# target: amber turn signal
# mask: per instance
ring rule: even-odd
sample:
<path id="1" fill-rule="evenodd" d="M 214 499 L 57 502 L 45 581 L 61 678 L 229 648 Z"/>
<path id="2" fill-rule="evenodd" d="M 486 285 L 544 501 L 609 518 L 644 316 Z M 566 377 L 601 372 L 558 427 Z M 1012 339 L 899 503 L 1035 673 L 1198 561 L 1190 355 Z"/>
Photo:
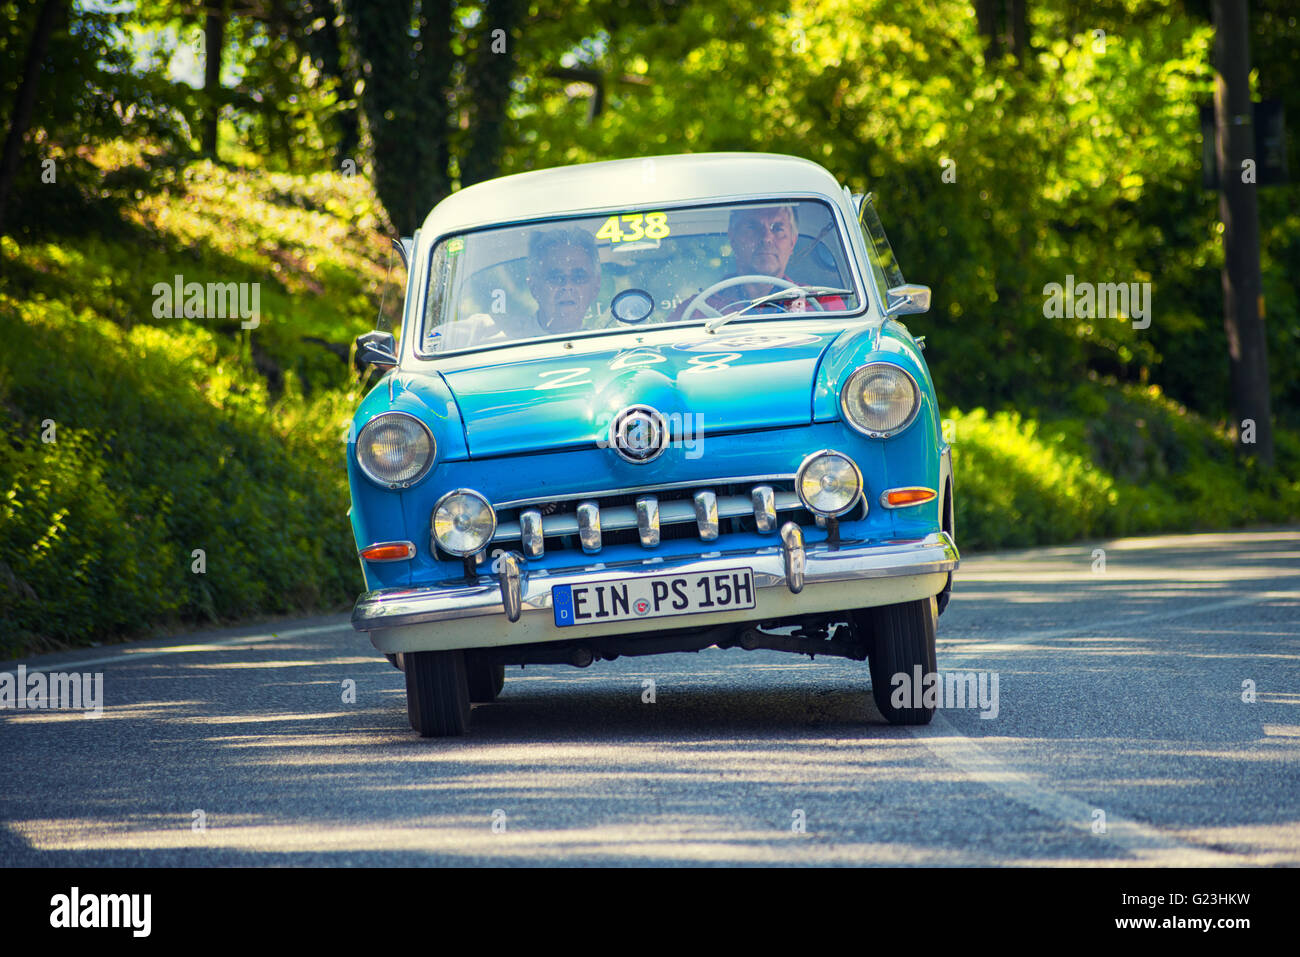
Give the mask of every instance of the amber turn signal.
<path id="1" fill-rule="evenodd" d="M 935 498 L 937 494 L 934 490 L 922 487 L 907 487 L 889 490 L 883 493 L 880 500 L 883 506 L 889 508 L 896 508 L 925 503 Z"/>
<path id="2" fill-rule="evenodd" d="M 369 561 L 395 561 L 413 558 L 416 550 L 414 544 L 408 541 L 373 544 L 360 551 L 360 557 Z"/>

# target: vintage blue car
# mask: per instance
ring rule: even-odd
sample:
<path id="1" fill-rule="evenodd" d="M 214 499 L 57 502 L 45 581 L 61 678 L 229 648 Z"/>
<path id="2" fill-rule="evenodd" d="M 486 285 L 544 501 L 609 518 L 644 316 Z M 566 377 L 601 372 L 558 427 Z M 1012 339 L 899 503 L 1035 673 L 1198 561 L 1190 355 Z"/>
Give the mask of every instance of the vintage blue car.
<path id="1" fill-rule="evenodd" d="M 378 330 L 358 338 L 357 366 L 383 374 L 359 406 L 347 448 L 352 524 L 365 582 L 351 620 L 405 674 L 410 725 L 423 737 L 465 733 L 472 704 L 495 700 L 508 665 L 560 663 L 583 667 L 603 658 L 720 648 L 767 649 L 868 661 L 876 706 L 893 723 L 927 723 L 934 712 L 890 696 L 894 675 L 936 672 L 935 629 L 960 558 L 954 540 L 953 475 L 923 344 L 896 317 L 928 310 L 929 288 L 905 284 L 869 196 L 853 195 L 818 164 L 781 154 L 719 153 L 611 161 L 513 175 L 465 188 L 440 202 L 401 250 L 409 268 L 400 338 Z"/>

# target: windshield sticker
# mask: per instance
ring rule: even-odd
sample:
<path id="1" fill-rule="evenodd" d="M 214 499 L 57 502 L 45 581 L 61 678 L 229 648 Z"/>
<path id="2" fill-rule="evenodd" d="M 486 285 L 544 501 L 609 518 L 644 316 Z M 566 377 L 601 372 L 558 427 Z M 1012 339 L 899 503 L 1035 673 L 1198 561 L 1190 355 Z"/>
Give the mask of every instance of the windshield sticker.
<path id="1" fill-rule="evenodd" d="M 598 239 L 612 243 L 633 242 L 644 239 L 658 240 L 671 235 L 666 212 L 642 213 L 615 215 L 608 218 L 594 236 Z"/>
<path id="2" fill-rule="evenodd" d="M 463 238 L 457 237 L 448 241 L 447 246 L 447 253 L 449 256 L 458 254 L 463 250 L 465 242 Z"/>

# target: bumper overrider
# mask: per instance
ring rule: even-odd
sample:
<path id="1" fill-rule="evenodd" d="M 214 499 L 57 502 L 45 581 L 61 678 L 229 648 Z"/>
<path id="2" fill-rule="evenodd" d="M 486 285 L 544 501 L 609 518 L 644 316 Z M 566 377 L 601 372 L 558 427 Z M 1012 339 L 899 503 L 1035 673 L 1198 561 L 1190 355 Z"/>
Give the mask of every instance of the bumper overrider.
<path id="1" fill-rule="evenodd" d="M 352 624 L 357 630 L 369 632 L 374 645 L 384 653 L 500 646 L 591 637 L 627 632 L 701 626 L 844 610 L 915 600 L 937 594 L 959 562 L 958 549 L 947 532 L 934 533 L 920 540 L 876 543 L 849 540 L 805 545 L 800 527 L 788 522 L 779 531 L 779 545 L 755 549 L 715 550 L 684 558 L 651 558 L 560 569 L 531 569 L 517 552 L 499 558 L 496 573 L 469 580 L 463 577 L 416 587 L 379 589 L 362 594 L 353 609 Z M 635 622 L 612 622 L 556 627 L 551 589 L 563 585 L 581 585 L 670 574 L 709 574 L 741 566 L 752 568 L 756 599 L 754 608 L 654 618 Z"/>

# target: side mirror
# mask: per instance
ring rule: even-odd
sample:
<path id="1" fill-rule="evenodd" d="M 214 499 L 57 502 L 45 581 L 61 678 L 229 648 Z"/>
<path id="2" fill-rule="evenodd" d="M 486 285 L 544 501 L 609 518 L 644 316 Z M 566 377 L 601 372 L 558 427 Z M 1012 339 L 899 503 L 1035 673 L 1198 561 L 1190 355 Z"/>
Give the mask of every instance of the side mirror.
<path id="1" fill-rule="evenodd" d="M 364 375 L 370 367 L 386 372 L 396 367 L 398 363 L 395 337 L 389 332 L 371 331 L 357 337 L 354 362 L 359 373 Z"/>
<path id="2" fill-rule="evenodd" d="M 885 316 L 890 316 L 926 313 L 931 307 L 931 290 L 928 286 L 916 284 L 905 284 L 889 288 L 886 293 L 886 301 Z"/>

